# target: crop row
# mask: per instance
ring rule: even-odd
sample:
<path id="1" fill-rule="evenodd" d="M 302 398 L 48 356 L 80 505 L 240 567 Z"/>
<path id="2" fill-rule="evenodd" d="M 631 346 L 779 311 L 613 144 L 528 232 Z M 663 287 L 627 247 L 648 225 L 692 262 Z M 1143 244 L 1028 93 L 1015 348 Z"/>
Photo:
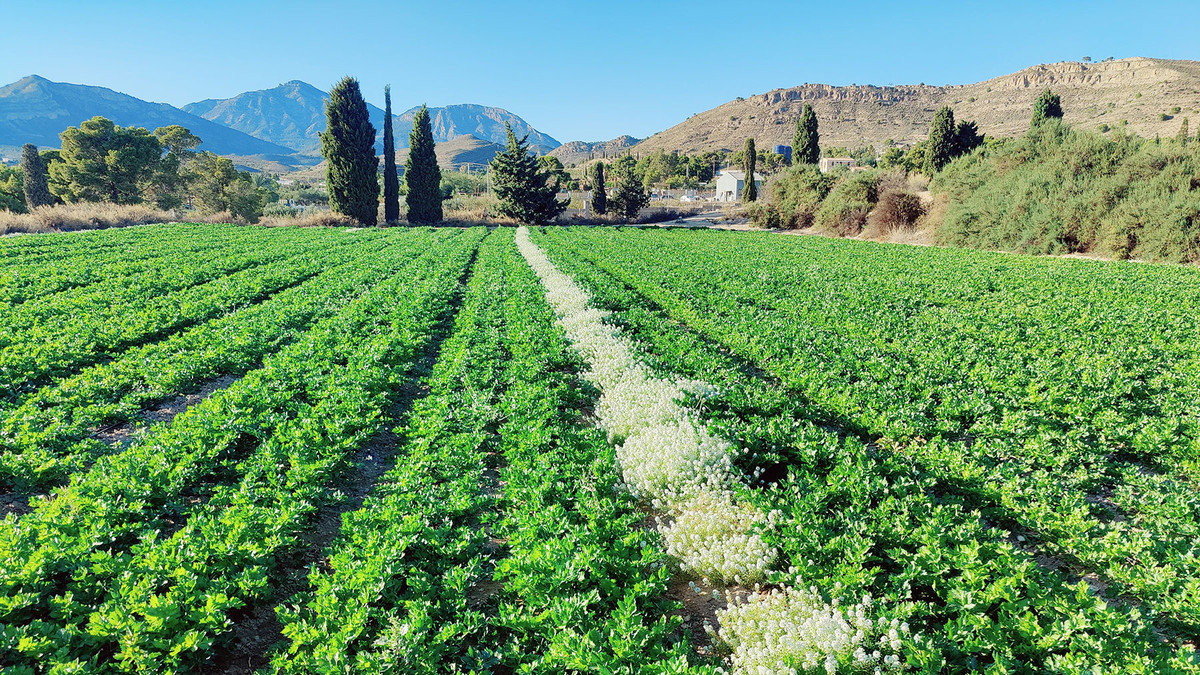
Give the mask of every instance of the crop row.
<path id="1" fill-rule="evenodd" d="M 373 434 L 416 356 L 427 348 L 448 309 L 482 231 L 474 230 L 440 242 L 431 235 L 427 252 L 398 273 L 384 279 L 225 390 L 221 390 L 124 451 L 102 459 L 24 517 L 0 522 L 1 660 L 21 664 L 15 672 L 122 671 L 164 672 L 191 668 L 205 660 L 214 641 L 229 630 L 237 609 L 267 597 L 280 556 L 295 544 L 320 504 L 329 500 L 328 489 L 364 439 Z"/>
<path id="2" fill-rule="evenodd" d="M 94 428 L 137 421 L 138 412 L 151 404 L 192 389 L 203 382 L 224 375 L 239 376 L 300 335 L 313 323 L 332 314 L 380 278 L 389 276 L 431 242 L 428 234 L 413 235 L 359 242 L 334 250 L 324 261 L 330 267 L 305 282 L 281 292 L 256 305 L 248 306 L 159 341 L 129 350 L 110 361 L 93 366 L 39 390 L 0 420 L 0 481 L 37 491 L 57 482 L 110 449 L 91 434 Z"/>
<path id="3" fill-rule="evenodd" d="M 652 536 L 637 525 L 643 515 L 619 488 L 612 451 L 599 433 L 580 419 L 580 412 L 594 403 L 590 389 L 577 385 L 577 362 L 555 324 L 537 279 L 517 254 L 511 230 L 498 230 L 484 242 L 451 337 L 444 345 L 429 382 L 430 390 L 408 416 L 396 462 L 361 510 L 346 514 L 340 536 L 328 552 L 329 568 L 311 573 L 311 589 L 296 609 L 280 611 L 290 643 L 275 656 L 274 669 L 281 672 L 611 672 L 685 672 L 690 658 L 666 599 L 667 568 Z"/>
<path id="4" fill-rule="evenodd" d="M 104 283 L 79 289 L 81 294 L 68 292 L 51 296 L 44 302 L 23 303 L 12 315 L 0 319 L 4 336 L 0 341 L 0 382 L 5 388 L 3 402 L 10 406 L 38 385 L 119 353 L 131 346 L 164 336 L 182 328 L 234 310 L 308 279 L 339 259 L 339 248 L 326 245 L 321 238 L 292 241 L 285 237 L 269 246 L 251 242 L 215 259 L 184 268 L 159 280 L 127 281 L 115 280 L 116 288 Z"/>
<path id="5" fill-rule="evenodd" d="M 843 296 L 844 290 L 746 290 L 752 274 L 771 279 L 795 274 L 794 261 L 800 254 L 783 245 L 781 254 L 748 244 L 756 270 L 773 263 L 779 272 L 765 276 L 726 254 L 723 276 L 742 275 L 743 283 L 718 283 L 718 273 L 697 281 L 686 270 L 700 268 L 713 242 L 692 241 L 698 252 L 655 265 L 651 256 L 634 256 L 628 240 L 619 238 L 597 258 L 595 241 L 587 252 L 601 266 L 682 321 L 770 372 L 793 395 L 809 403 L 808 417 L 847 428 L 899 452 L 954 481 L 956 490 L 989 518 L 1083 569 L 1111 581 L 1111 598 L 1125 593 L 1151 605 L 1177 633 L 1200 635 L 1200 565 L 1194 548 L 1200 504 L 1186 470 L 1164 460 L 1182 453 L 1172 432 L 1170 442 L 1151 443 L 1164 428 L 1183 430 L 1197 418 L 1195 382 L 1187 377 L 1195 361 L 1185 351 L 1196 342 L 1182 339 L 1195 321 L 1146 288 L 1127 292 L 1157 311 L 1131 308 L 1127 297 L 1093 310 L 1029 283 L 1005 285 L 1002 299 L 979 300 L 968 285 L 963 299 L 940 285 L 953 258 L 923 274 L 909 270 L 909 285 L 901 290 L 874 281 L 874 272 L 837 283 L 872 292 Z M 934 427 L 910 428 L 911 412 L 925 406 L 953 384 L 1003 419 L 1003 433 L 980 422 L 963 428 L 953 415 L 936 416 Z M 981 370 L 1022 370 L 1035 380 L 1021 386 L 1062 390 L 1059 402 L 1031 401 L 1023 407 L 1007 397 L 1015 380 L 992 377 L 990 389 L 978 380 Z M 1090 376 L 1063 374 L 1085 362 L 1126 362 L 1143 374 L 1102 393 Z M 931 331 L 921 318 L 902 331 L 891 316 L 873 339 L 863 316 L 886 314 L 902 304 L 941 317 Z M 1016 344 L 993 327 L 1026 323 L 1029 306 L 1044 305 L 1040 313 L 1080 317 L 1060 328 L 1048 323 L 1024 327 L 1029 338 Z M 1079 295 L 1103 295 L 1115 276 L 1147 272 L 1104 268 L 1095 281 L 1083 273 Z M 1068 421 L 1050 419 L 1050 410 L 1088 412 Z M 814 352 L 811 342 L 830 343 L 839 335 L 845 345 Z M 1079 326 L 1108 337 L 1098 348 Z M 1066 344 L 1087 358 L 1072 359 L 1058 352 Z M 949 304 L 961 309 L 951 323 L 942 309 Z M 1114 303 L 1129 310 L 1118 317 L 1109 314 Z M 1179 285 L 1186 289 L 1190 271 L 1182 271 Z M 1140 427 L 1138 440 L 1120 430 Z M 896 345 L 937 345 L 902 351 Z M 940 369 L 940 385 L 926 379 Z M 821 313 L 799 307 L 813 304 L 823 307 Z M 1154 389 L 1130 398 L 1122 392 Z M 957 376 L 944 368 L 954 363 Z M 908 436 L 919 431 L 934 437 Z"/>
<path id="6" fill-rule="evenodd" d="M 185 232 L 169 228 L 144 241 L 121 247 L 104 247 L 78 255 L 53 261 L 33 260 L 23 264 L 11 264 L 0 268 L 0 300 L 14 305 L 65 290 L 109 280 L 145 274 L 165 274 L 183 266 L 190 266 L 241 240 L 267 241 L 262 232 L 256 229 L 209 225 L 190 228 Z"/>
<path id="7" fill-rule="evenodd" d="M 764 510 L 780 512 L 783 525 L 770 537 L 788 559 L 789 579 L 798 586 L 835 580 L 851 592 L 866 592 L 895 604 L 932 643 L 915 642 L 906 655 L 910 662 L 932 666 L 943 661 L 953 670 L 978 668 L 988 664 L 1054 664 L 1067 669 L 1089 664 L 1121 664 L 1131 672 L 1148 668 L 1188 667 L 1186 650 L 1181 657 L 1158 647 L 1158 636 L 1140 621 L 1137 610 L 1109 607 L 1080 584 L 1070 585 L 1064 575 L 1040 567 L 1016 540 L 972 512 L 975 505 L 947 471 L 938 472 L 907 454 L 890 452 L 828 429 L 829 417 L 800 393 L 779 384 L 797 368 L 794 361 L 768 359 L 742 346 L 764 342 L 764 330 L 746 331 L 740 343 L 714 328 L 727 319 L 725 314 L 696 308 L 701 301 L 719 302 L 698 294 L 683 302 L 656 291 L 649 265 L 631 275 L 625 259 L 573 232 L 548 232 L 540 238 L 560 265 L 573 274 L 650 349 L 651 359 L 666 371 L 706 379 L 716 385 L 719 394 L 702 402 L 708 419 L 752 450 L 746 471 L 768 476 L 770 481 L 746 496 Z M 672 261 L 687 259 L 686 249 L 675 241 L 669 249 Z M 737 298 L 737 289 L 712 288 L 711 293 Z M 755 264 L 764 278 L 764 256 L 756 253 Z M 761 321 L 772 315 L 761 311 L 754 315 Z"/>

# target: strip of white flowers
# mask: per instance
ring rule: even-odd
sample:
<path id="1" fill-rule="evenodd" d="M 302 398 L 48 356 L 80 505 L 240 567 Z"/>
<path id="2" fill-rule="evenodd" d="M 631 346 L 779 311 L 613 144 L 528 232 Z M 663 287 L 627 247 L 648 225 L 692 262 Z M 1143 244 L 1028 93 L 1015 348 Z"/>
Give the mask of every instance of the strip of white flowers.
<path id="1" fill-rule="evenodd" d="M 740 479 L 732 464 L 739 450 L 728 441 L 711 434 L 698 415 L 679 404 L 688 393 L 704 395 L 712 387 L 702 382 L 657 379 L 637 357 L 636 348 L 616 327 L 603 321 L 608 313 L 591 307 L 589 295 L 556 267 L 530 239 L 527 227 L 516 230 L 517 246 L 546 289 L 546 296 L 570 342 L 589 366 L 583 376 L 601 392 L 596 411 L 598 423 L 615 446 L 619 468 L 630 491 L 667 516 L 657 521 L 668 550 L 685 572 L 714 585 L 755 585 L 756 591 L 743 599 L 727 592 L 728 606 L 717 613 L 720 627 L 715 636 L 731 650 L 730 661 L 735 673 L 880 672 L 904 667 L 897 654 L 908 626 L 869 619 L 870 597 L 843 610 L 839 600 L 827 604 L 817 590 L 787 587 L 763 592 L 758 589 L 779 557 L 758 532 L 775 525 L 778 513 L 764 514 L 735 496 Z"/>

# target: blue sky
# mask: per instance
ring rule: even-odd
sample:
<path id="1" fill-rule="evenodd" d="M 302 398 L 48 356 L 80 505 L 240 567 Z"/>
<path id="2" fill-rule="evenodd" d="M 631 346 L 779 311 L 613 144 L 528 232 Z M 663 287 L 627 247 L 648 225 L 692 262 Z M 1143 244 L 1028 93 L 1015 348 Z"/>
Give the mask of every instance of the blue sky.
<path id="1" fill-rule="evenodd" d="M 8 26 L 0 46 L 0 84 L 34 73 L 53 80 L 106 86 L 141 98 L 178 105 L 205 98 L 225 97 L 297 78 L 326 89 L 345 73 L 358 77 L 369 101 L 381 106 L 383 85 L 391 83 L 395 109 L 419 104 L 477 103 L 505 107 L 559 140 L 604 140 L 625 133 L 643 137 L 736 97 L 809 82 L 836 84 L 963 84 L 1006 74 L 1038 63 L 1109 57 L 1200 58 L 1200 14 L 1193 2 L 852 2 L 693 1 L 425 2 L 270 2 L 211 0 L 199 2 L 0 0 L 0 12 Z"/>

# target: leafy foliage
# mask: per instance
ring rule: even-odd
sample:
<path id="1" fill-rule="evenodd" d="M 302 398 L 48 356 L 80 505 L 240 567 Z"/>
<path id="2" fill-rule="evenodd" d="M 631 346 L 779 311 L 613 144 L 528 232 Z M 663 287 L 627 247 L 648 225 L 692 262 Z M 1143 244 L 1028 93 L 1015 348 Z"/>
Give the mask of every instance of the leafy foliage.
<path id="1" fill-rule="evenodd" d="M 383 185 L 384 219 L 386 223 L 393 223 L 399 219 L 399 183 L 395 153 L 394 127 L 391 109 L 390 84 L 385 89 L 385 104 L 383 150 Z"/>
<path id="2" fill-rule="evenodd" d="M 513 218 L 522 223 L 543 224 L 557 217 L 566 209 L 568 202 L 557 200 L 557 184 L 529 149 L 527 137 L 518 138 L 506 122 L 507 141 L 505 149 L 496 155 L 491 162 L 494 189 L 499 201 L 498 211 L 501 215 Z"/>
<path id="3" fill-rule="evenodd" d="M 346 76 L 331 89 L 326 107 L 327 128 L 321 135 L 322 153 L 326 160 L 326 182 L 329 193 L 330 207 L 333 212 L 344 214 L 368 226 L 376 225 L 378 207 L 379 187 L 377 179 L 378 165 L 374 151 L 375 130 L 370 121 L 368 108 L 361 94 L 357 80 Z"/>
<path id="4" fill-rule="evenodd" d="M 948 106 L 944 106 L 937 111 L 931 124 L 925 170 L 928 175 L 933 175 L 939 171 L 954 158 L 959 151 L 959 146 L 956 126 L 952 109 Z"/>
<path id="5" fill-rule="evenodd" d="M 1031 123 L 1031 128 L 1036 128 L 1051 119 L 1063 119 L 1063 112 L 1059 95 L 1055 94 L 1050 90 L 1046 88 L 1038 97 L 1035 101 Z"/>
<path id="6" fill-rule="evenodd" d="M 75 127 L 71 127 L 60 134 L 62 146 L 58 160 L 50 165 L 50 187 L 53 192 L 67 202 L 102 201 L 120 204 L 136 204 L 142 201 L 141 186 L 152 178 L 161 157 L 162 147 L 157 138 L 144 128 L 136 127 L 121 128 L 104 117 L 95 117 Z"/>
<path id="7" fill-rule="evenodd" d="M 627 221 L 634 221 L 640 212 L 649 202 L 649 194 L 645 191 L 643 182 L 638 180 L 635 170 L 635 162 L 631 156 L 626 153 L 612 163 L 612 173 L 614 184 L 613 194 L 608 201 L 608 210 L 617 214 Z"/>
<path id="8" fill-rule="evenodd" d="M 26 207 L 31 210 L 40 206 L 48 206 L 54 204 L 54 199 L 49 190 L 48 183 L 48 170 L 36 147 L 31 144 L 26 144 L 22 147 L 21 170 Z"/>
<path id="9" fill-rule="evenodd" d="M 749 204 L 757 200 L 758 196 L 757 182 L 755 177 L 756 171 L 757 155 L 753 138 L 747 138 L 744 147 L 743 171 L 745 175 L 744 185 L 741 197 L 743 203 Z"/>
<path id="10" fill-rule="evenodd" d="M 441 187 L 441 171 L 438 165 L 429 113 L 426 107 L 422 106 L 415 114 L 413 122 L 413 129 L 410 135 L 410 151 L 406 162 L 405 177 L 407 188 L 407 217 L 410 223 L 428 224 L 441 222 L 443 216 Z"/>
<path id="11" fill-rule="evenodd" d="M 591 191 L 591 208 L 598 215 L 604 215 L 608 210 L 604 163 L 602 162 L 597 162 L 589 169 L 590 175 L 589 182 Z"/>
<path id="12" fill-rule="evenodd" d="M 819 142 L 818 121 L 811 104 L 805 104 L 800 117 L 797 121 L 795 134 L 793 138 L 793 164 L 809 164 L 816 165 L 820 159 L 821 153 Z"/>

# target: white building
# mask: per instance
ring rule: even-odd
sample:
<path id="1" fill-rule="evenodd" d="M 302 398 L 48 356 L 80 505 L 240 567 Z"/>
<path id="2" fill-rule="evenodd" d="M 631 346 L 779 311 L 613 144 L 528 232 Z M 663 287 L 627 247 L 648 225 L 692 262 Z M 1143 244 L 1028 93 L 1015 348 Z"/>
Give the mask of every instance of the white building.
<path id="1" fill-rule="evenodd" d="M 843 157 L 832 158 L 828 157 L 822 157 L 819 161 L 819 170 L 823 173 L 827 173 L 837 167 L 844 166 L 850 169 L 856 168 L 856 162 L 853 158 Z"/>
<path id="2" fill-rule="evenodd" d="M 741 170 L 725 169 L 718 174 L 716 181 L 716 202 L 739 202 L 745 185 L 745 172 Z M 754 176 L 755 184 L 761 195 L 764 178 L 756 172 Z"/>

